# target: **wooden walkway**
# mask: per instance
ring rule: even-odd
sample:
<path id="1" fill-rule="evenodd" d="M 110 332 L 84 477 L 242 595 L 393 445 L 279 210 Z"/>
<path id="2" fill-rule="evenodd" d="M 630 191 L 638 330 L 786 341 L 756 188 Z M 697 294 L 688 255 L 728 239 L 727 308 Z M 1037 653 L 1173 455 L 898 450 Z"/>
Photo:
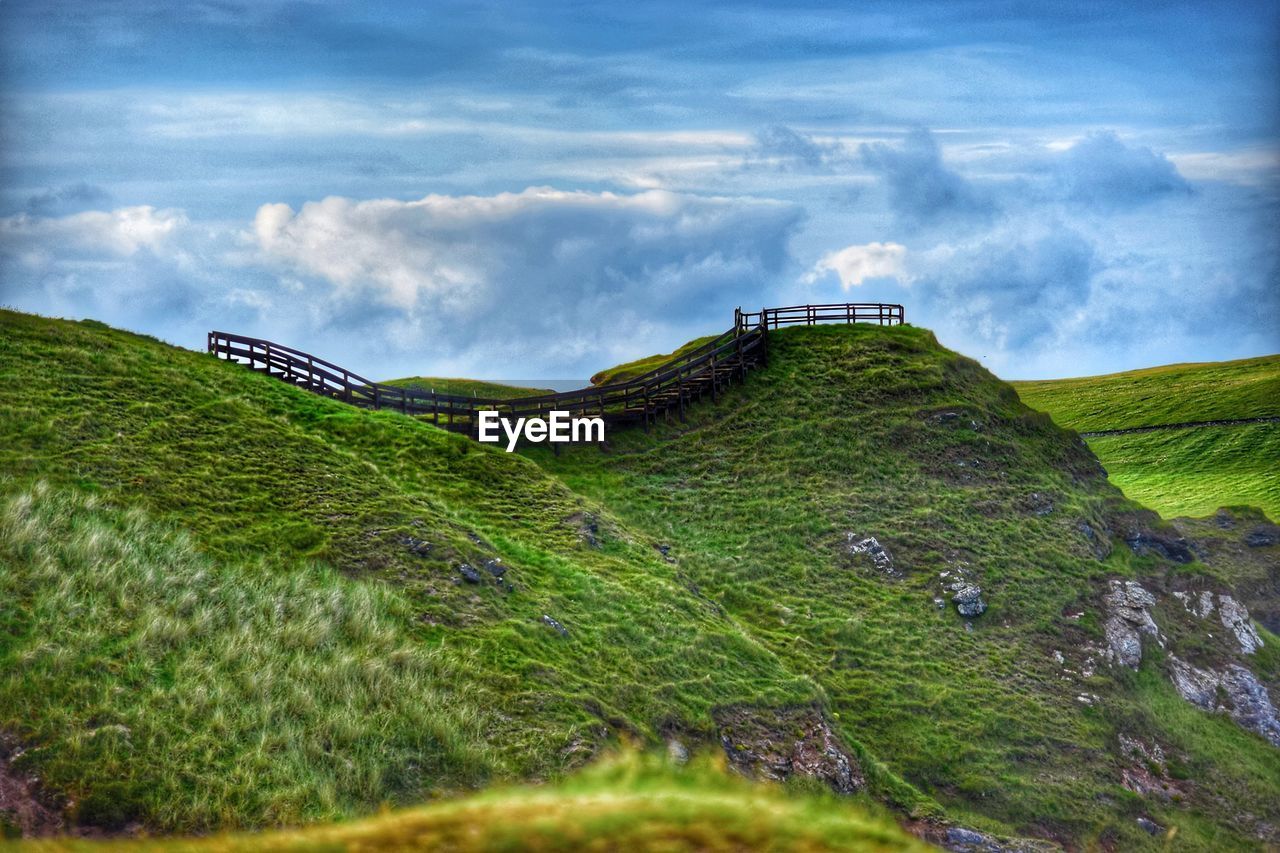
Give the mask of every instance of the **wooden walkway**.
<path id="1" fill-rule="evenodd" d="M 553 394 L 507 399 L 439 394 L 378 383 L 316 356 L 266 340 L 217 331 L 208 333 L 208 352 L 313 392 L 365 408 L 388 409 L 427 418 L 442 428 L 474 436 L 478 410 L 495 410 L 507 418 L 545 417 L 552 411 L 564 411 L 575 417 L 601 417 L 608 423 L 649 424 L 676 416 L 683 419 L 686 406 L 708 394 L 714 401 L 722 389 L 735 381 L 741 381 L 751 369 L 768 363 L 768 330 L 791 324 L 844 323 L 867 322 L 893 326 L 904 322 L 902 305 L 875 303 L 844 303 L 766 308 L 754 313 L 735 309 L 734 326 L 712 340 L 641 375 L 620 382 Z"/>

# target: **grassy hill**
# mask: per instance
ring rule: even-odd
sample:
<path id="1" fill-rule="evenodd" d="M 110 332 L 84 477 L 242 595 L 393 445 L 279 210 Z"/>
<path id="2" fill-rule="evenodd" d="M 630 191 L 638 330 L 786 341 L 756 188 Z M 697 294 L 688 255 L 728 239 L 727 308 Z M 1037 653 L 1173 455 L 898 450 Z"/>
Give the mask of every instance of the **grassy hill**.
<path id="1" fill-rule="evenodd" d="M 0 312 L 0 601 L 18 603 L 0 610 L 0 776 L 37 776 L 42 798 L 84 825 L 185 831 L 286 825 L 356 816 L 434 798 L 450 802 L 364 824 L 271 836 L 268 843 L 359 843 L 359 833 L 452 832 L 508 795 L 454 799 L 478 786 L 553 779 L 557 785 L 509 793 L 512 821 L 541 813 L 547 796 L 548 831 L 644 833 L 653 813 L 629 782 L 605 769 L 567 777 L 619 742 L 723 752 L 745 774 L 790 777 L 777 805 L 759 809 L 714 782 L 689 782 L 707 795 L 670 819 L 723 846 L 812 821 L 813 843 L 884 826 L 861 811 L 820 826 L 807 797 L 826 783 L 885 803 L 918 826 L 970 825 L 985 832 L 1129 849 L 1161 845 L 1136 820 L 1154 820 L 1192 849 L 1249 848 L 1280 822 L 1280 761 L 1257 735 L 1181 700 L 1163 672 L 1172 649 L 1208 667 L 1236 660 L 1228 636 L 1197 633 L 1169 591 L 1227 587 L 1246 574 L 1261 590 L 1270 570 L 1223 531 L 1211 563 L 1178 563 L 1118 544 L 1175 535 L 1114 491 L 1080 440 L 1023 406 L 1009 387 L 914 327 L 802 327 L 773 334 L 770 365 L 678 425 L 612 432 L 608 446 L 507 454 L 393 413 L 359 411 L 220 361 L 105 327 Z M 1138 578 L 1158 591 L 1168 650 L 1151 644 L 1139 670 L 1084 664 L 1103 636 L 1100 598 L 1110 578 Z M 1179 796 L 1140 794 L 1124 781 L 1141 768 L 1120 736 L 1161 746 Z M 960 617 L 946 587 L 958 577 L 981 586 L 987 613 Z M 1262 630 L 1267 646 L 1247 662 L 1270 685 L 1280 673 L 1280 641 Z M 722 836 L 706 827 L 715 809 L 780 822 L 750 829 L 729 818 Z M 604 810 L 577 829 L 554 818 L 590 801 Z"/>
<path id="2" fill-rule="evenodd" d="M 1078 677 L 1082 649 L 1099 626 L 1094 600 L 1103 577 L 1148 575 L 1155 567 L 1122 547 L 1097 560 L 1083 531 L 1117 526 L 1122 503 L 1083 444 L 1020 404 L 1013 391 L 971 361 L 940 348 L 926 330 L 854 326 L 790 329 L 774 334 L 769 367 L 680 425 L 614 434 L 607 449 L 577 448 L 554 456 L 539 447 L 526 452 L 578 491 L 600 501 L 631 526 L 668 541 L 682 569 L 699 589 L 793 670 L 808 673 L 819 683 L 843 725 L 897 775 L 974 824 L 1062 839 L 1099 841 L 1128 829 L 1114 819 L 1117 801 L 1138 807 L 1117 783 L 1124 759 L 1114 746 L 1121 732 L 1143 731 L 1183 752 L 1188 761 L 1213 775 L 1216 796 L 1245 798 L 1260 808 L 1280 789 L 1280 761 L 1224 728 L 1208 736 L 1196 720 L 1151 709 L 1179 709 L 1179 700 L 1152 663 L 1135 675 Z M 958 617 L 947 585 L 959 575 L 980 585 L 990 609 L 971 621 Z M 892 574 L 849 548 L 873 536 L 892 558 Z M 1214 810 L 1206 799 L 1194 818 L 1167 816 L 1189 836 Z M 1246 771 L 1236 753 L 1260 759 Z M 1141 843 L 1127 833 L 1120 848 Z"/>
<path id="3" fill-rule="evenodd" d="M 384 384 L 427 392 L 435 391 L 440 394 L 508 399 L 554 393 L 549 389 L 544 389 L 510 385 L 488 381 L 457 378 L 420 377 L 408 377 L 385 381 Z"/>
<path id="4" fill-rule="evenodd" d="M 591 377 L 591 384 L 596 385 L 604 385 L 622 382 L 641 375 L 669 361 L 697 348 L 714 339 L 715 334 L 695 339 L 667 354 L 656 354 L 602 370 Z"/>
<path id="5" fill-rule="evenodd" d="M 541 778 L 580 766 L 617 733 L 654 740 L 660 726 L 709 732 L 709 708 L 725 703 L 816 703 L 820 694 L 693 592 L 648 541 L 525 460 L 393 413 L 369 413 L 308 394 L 232 364 L 91 323 L 72 323 L 0 313 L 0 463 L 9 505 L 0 559 L 6 603 L 0 640 L 0 731 L 30 746 L 21 759 L 48 787 L 74 801 L 79 819 L 112 828 L 136 821 L 174 832 L 343 817 L 503 778 Z"/>
<path id="6" fill-rule="evenodd" d="M 1280 516 L 1280 423 L 1257 423 L 1087 437 L 1089 445 L 1106 467 L 1113 482 L 1129 496 L 1167 515 L 1207 516 L 1221 506 L 1248 505 L 1260 507 L 1273 519 Z M 1062 380 L 1012 383 L 1025 403 L 1052 415 L 1056 422 L 1081 432 L 1106 431 L 1204 421 L 1280 417 L 1280 359 L 1279 355 L 1221 363 L 1182 364 L 1096 377 Z"/>

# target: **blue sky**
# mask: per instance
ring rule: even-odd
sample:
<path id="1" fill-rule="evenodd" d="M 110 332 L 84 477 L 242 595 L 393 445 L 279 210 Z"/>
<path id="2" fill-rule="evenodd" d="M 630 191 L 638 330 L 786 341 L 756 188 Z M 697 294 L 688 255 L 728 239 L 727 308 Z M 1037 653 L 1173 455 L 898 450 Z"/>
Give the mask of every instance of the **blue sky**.
<path id="1" fill-rule="evenodd" d="M 1168 362 L 1244 357 L 1280 349 L 1280 3 L 929 3 L 795 4 L 573 3 L 31 2 L 0 4 L 0 304 L 57 316 L 92 317 L 197 348 L 210 328 L 258 334 L 312 350 L 375 377 L 428 373 L 513 378 L 574 378 L 729 325 L 733 308 L 812 301 L 902 301 L 910 319 L 1005 377 L 1081 375 Z"/>

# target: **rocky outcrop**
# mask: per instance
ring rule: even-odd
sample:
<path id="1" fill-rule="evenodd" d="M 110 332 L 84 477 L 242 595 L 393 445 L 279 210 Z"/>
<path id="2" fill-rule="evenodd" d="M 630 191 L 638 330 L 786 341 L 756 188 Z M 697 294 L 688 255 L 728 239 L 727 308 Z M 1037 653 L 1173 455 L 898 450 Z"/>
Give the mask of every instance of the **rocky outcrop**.
<path id="1" fill-rule="evenodd" d="M 1253 624 L 1247 608 L 1232 596 L 1224 593 L 1215 594 L 1207 590 L 1196 593 L 1184 591 L 1173 592 L 1174 597 L 1181 601 L 1186 611 L 1201 619 L 1207 619 L 1216 611 L 1223 626 L 1231 632 L 1243 654 L 1252 654 L 1265 645 Z"/>
<path id="2" fill-rule="evenodd" d="M 1148 609 L 1156 604 L 1156 598 L 1138 583 L 1131 581 L 1111 580 L 1109 592 L 1102 598 L 1106 615 L 1103 627 L 1107 645 L 1107 660 L 1136 669 L 1142 658 L 1142 636 L 1147 635 L 1154 638 L 1163 645 L 1161 634 Z"/>
<path id="3" fill-rule="evenodd" d="M 898 573 L 895 568 L 890 554 L 878 541 L 875 537 L 869 536 L 864 537 L 851 532 L 846 534 L 848 554 L 853 555 L 866 555 L 876 569 L 887 575 L 896 577 Z"/>
<path id="4" fill-rule="evenodd" d="M 1207 711 L 1228 713 L 1237 724 L 1260 735 L 1273 745 L 1280 747 L 1280 719 L 1264 685 L 1247 669 L 1237 664 L 1227 664 L 1222 670 L 1202 669 L 1171 655 L 1169 659 L 1171 680 L 1182 698 Z"/>
<path id="5" fill-rule="evenodd" d="M 857 761 L 847 752 L 821 712 L 812 707 L 775 709 L 739 707 L 721 710 L 715 714 L 721 743 L 732 766 L 748 777 L 783 781 L 795 775 L 808 776 L 822 781 L 837 793 L 849 794 L 865 786 L 865 780 Z"/>
<path id="6" fill-rule="evenodd" d="M 1218 598 L 1219 604 L 1219 613 L 1222 624 L 1232 632 L 1240 646 L 1242 653 L 1251 655 L 1263 646 L 1263 642 L 1253 625 L 1246 608 L 1229 595 L 1220 594 Z"/>
<path id="7" fill-rule="evenodd" d="M 953 592 L 952 600 L 956 605 L 957 611 L 964 616 L 977 616 L 985 612 L 987 606 L 981 597 L 982 589 L 976 585 L 960 581 L 950 585 Z"/>

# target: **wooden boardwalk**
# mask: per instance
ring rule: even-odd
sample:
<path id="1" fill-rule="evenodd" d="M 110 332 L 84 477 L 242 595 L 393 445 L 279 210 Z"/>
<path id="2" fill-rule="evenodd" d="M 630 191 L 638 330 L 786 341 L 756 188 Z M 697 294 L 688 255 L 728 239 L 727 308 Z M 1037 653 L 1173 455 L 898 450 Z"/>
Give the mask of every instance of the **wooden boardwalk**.
<path id="1" fill-rule="evenodd" d="M 545 395 L 505 399 L 440 394 L 378 383 L 311 354 L 262 339 L 216 331 L 208 333 L 208 352 L 308 390 L 364 408 L 392 410 L 429 419 L 439 427 L 474 436 L 480 410 L 495 410 L 507 418 L 545 417 L 552 411 L 564 411 L 575 417 L 601 417 L 608 423 L 650 424 L 674 416 L 682 418 L 689 403 L 708 395 L 714 400 L 723 388 L 742 379 L 752 369 L 768 362 L 768 330 L 791 324 L 844 323 L 866 322 L 892 326 L 904 322 L 903 305 L 878 303 L 845 303 L 766 308 L 754 313 L 735 309 L 734 326 L 710 341 L 643 374 L 620 382 Z"/>

